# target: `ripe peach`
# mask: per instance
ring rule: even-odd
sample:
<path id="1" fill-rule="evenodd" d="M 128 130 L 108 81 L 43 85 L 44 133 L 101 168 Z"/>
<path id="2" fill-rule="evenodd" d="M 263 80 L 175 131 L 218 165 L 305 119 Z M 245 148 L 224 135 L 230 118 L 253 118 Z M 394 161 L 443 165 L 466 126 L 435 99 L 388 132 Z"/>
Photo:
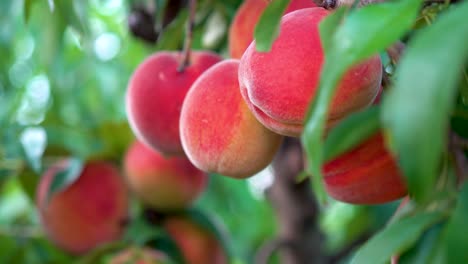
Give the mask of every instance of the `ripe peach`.
<path id="1" fill-rule="evenodd" d="M 132 129 L 139 139 L 152 148 L 166 155 L 183 155 L 179 134 L 179 119 L 181 106 L 187 92 L 192 84 L 202 72 L 221 60 L 221 57 L 211 52 L 201 51 L 193 51 L 191 57 L 191 63 L 182 73 L 177 70 L 183 55 L 179 52 L 159 52 L 151 56 L 138 66 L 130 79 L 126 96 L 126 107 L 129 120 Z"/>
<path id="2" fill-rule="evenodd" d="M 381 131 L 358 146 L 324 165 L 324 181 L 326 189 L 330 196 L 338 200 L 349 203 L 360 204 L 377 204 L 392 201 L 402 197 L 407 194 L 405 182 L 396 161 L 386 148 Z"/>
<path id="3" fill-rule="evenodd" d="M 268 4 L 268 0 L 246 0 L 240 7 L 233 19 L 231 26 L 230 26 L 228 39 L 229 43 L 229 51 L 232 58 L 240 59 L 244 52 L 253 40 L 254 32 L 255 27 L 261 15 Z M 288 13 L 299 9 L 311 7 L 316 7 L 315 3 L 311 0 L 291 0 L 285 12 Z"/>
<path id="4" fill-rule="evenodd" d="M 188 218 L 181 216 L 177 216 L 167 219 L 163 224 L 164 228 L 175 242 L 187 264 L 226 264 L 228 261 L 225 251 L 220 243 L 213 233 Z"/>
<path id="5" fill-rule="evenodd" d="M 109 264 L 165 264 L 169 263 L 168 257 L 163 253 L 159 251 L 148 248 L 139 248 L 131 247 L 122 251 L 115 255 L 110 259 Z"/>
<path id="6" fill-rule="evenodd" d="M 241 96 L 239 90 L 239 85 L 237 76 L 239 61 L 231 59 L 217 64 L 202 74 L 189 91 L 182 107 L 180 122 L 180 130 L 182 144 L 187 156 L 196 167 L 208 172 L 214 172 L 237 178 L 243 178 L 251 176 L 264 168 L 270 163 L 280 144 L 282 137 L 268 130 L 257 121 L 248 108 Z"/>
<path id="7" fill-rule="evenodd" d="M 241 60 L 239 68 L 239 77 L 241 92 L 249 107 L 260 122 L 273 131 L 283 135 L 298 137 L 302 133 L 306 111 L 316 93 L 324 57 L 318 29 L 318 23 L 331 12 L 317 7 L 298 10 L 285 15 L 282 19 L 280 33 L 270 52 L 256 52 L 255 47 L 255 41 L 248 47 Z M 330 107 L 328 115 L 328 126 L 330 126 L 348 114 L 370 105 L 378 93 L 380 85 L 382 72 L 381 62 L 379 56 L 374 56 L 348 70 L 338 87 Z"/>
<path id="8" fill-rule="evenodd" d="M 51 184 L 58 173 L 65 168 L 66 162 L 57 163 L 48 169 L 40 180 L 37 193 L 37 206 L 42 224 L 48 237 L 60 247 L 73 254 L 82 254 L 103 243 L 118 240 L 121 235 L 127 219 L 128 207 L 128 194 L 125 184 L 116 167 L 106 162 L 98 161 L 86 163 L 78 179 L 65 189 L 54 193 L 47 202 L 47 194 Z"/>
<path id="9" fill-rule="evenodd" d="M 207 175 L 193 166 L 187 158 L 183 157 L 165 157 L 136 140 L 130 147 L 127 152 L 124 161 L 124 166 L 128 182 L 130 187 L 140 199 L 155 209 L 166 211 L 181 209 L 188 206 L 203 191 L 207 181 Z"/>

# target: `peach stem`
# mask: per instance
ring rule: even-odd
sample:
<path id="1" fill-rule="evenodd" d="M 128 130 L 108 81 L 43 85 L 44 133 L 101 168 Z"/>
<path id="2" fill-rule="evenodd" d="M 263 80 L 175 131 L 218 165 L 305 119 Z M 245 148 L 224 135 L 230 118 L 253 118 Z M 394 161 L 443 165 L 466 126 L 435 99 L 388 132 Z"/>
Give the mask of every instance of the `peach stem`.
<path id="1" fill-rule="evenodd" d="M 196 0 L 189 0 L 189 16 L 186 28 L 185 35 L 185 39 L 182 59 L 178 69 L 179 73 L 184 71 L 186 67 L 190 65 L 190 59 L 191 47 L 193 36 L 193 30 L 195 22 L 196 4 Z"/>

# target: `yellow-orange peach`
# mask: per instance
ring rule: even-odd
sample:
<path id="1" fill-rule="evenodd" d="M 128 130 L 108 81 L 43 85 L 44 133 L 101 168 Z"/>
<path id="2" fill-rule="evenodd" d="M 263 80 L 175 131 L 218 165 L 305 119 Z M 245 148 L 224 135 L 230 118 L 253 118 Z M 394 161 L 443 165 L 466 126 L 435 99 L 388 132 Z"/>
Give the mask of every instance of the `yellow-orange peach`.
<path id="1" fill-rule="evenodd" d="M 168 218 L 163 224 L 164 228 L 165 228 L 178 247 L 183 257 L 187 264 L 227 264 L 228 262 L 227 256 L 220 242 L 213 233 L 186 217 L 180 216 Z"/>
<path id="2" fill-rule="evenodd" d="M 407 194 L 406 187 L 403 176 L 395 159 L 386 148 L 383 136 L 381 131 L 356 147 L 331 161 L 327 162 L 324 166 L 324 181 L 326 189 L 330 196 L 338 200 L 349 203 L 358 204 L 376 204 L 388 202 L 401 198 Z"/>
<path id="3" fill-rule="evenodd" d="M 168 258 L 165 254 L 161 252 L 147 247 L 143 248 L 130 247 L 118 253 L 111 258 L 108 264 L 166 264 L 170 263 Z"/>
<path id="4" fill-rule="evenodd" d="M 179 52 L 164 52 L 158 52 L 148 58 L 136 68 L 129 82 L 126 98 L 126 106 L 128 118 L 133 131 L 140 140 L 152 148 L 166 155 L 183 155 L 183 151 L 181 146 L 179 132 L 179 119 L 182 103 L 189 88 L 202 72 L 221 60 L 221 57 L 212 52 L 202 51 L 195 51 L 191 53 L 190 65 L 182 72 L 177 71 L 183 55 Z"/>
<path id="5" fill-rule="evenodd" d="M 268 130 L 257 121 L 248 108 L 240 94 L 237 76 L 239 61 L 231 59 L 217 64 L 201 75 L 191 88 L 187 95 L 183 105 L 180 119 L 181 139 L 185 153 L 195 166 L 207 172 L 215 172 L 220 174 L 237 178 L 244 178 L 253 175 L 263 169 L 270 163 L 280 144 L 282 137 Z"/>
<path id="6" fill-rule="evenodd" d="M 316 94 L 324 57 L 322 46 L 319 34 L 318 25 L 330 12 L 322 8 L 317 7 L 298 10 L 285 15 L 282 19 L 279 36 L 274 43 L 270 52 L 256 52 L 255 41 L 250 45 L 242 57 L 239 69 L 239 77 L 241 92 L 249 107 L 260 122 L 271 130 L 283 135 L 298 137 L 302 133 L 306 111 Z M 330 107 L 328 115 L 328 126 L 332 125 L 350 113 L 359 110 L 370 105 L 378 93 L 381 81 L 382 69 L 380 58 L 376 55 L 353 67 L 347 71 L 338 86 Z"/>
<path id="7" fill-rule="evenodd" d="M 230 26 L 228 39 L 229 43 L 229 50 L 231 58 L 240 59 L 242 55 L 252 41 L 253 41 L 254 29 L 261 15 L 268 4 L 268 0 L 245 0 L 236 13 Z M 288 13 L 299 9 L 311 7 L 316 7 L 315 3 L 311 0 L 291 0 L 285 12 Z"/>
<path id="8" fill-rule="evenodd" d="M 199 195 L 203 191 L 207 181 L 207 175 L 192 165 L 190 161 L 184 157 L 165 157 L 161 154 L 149 148 L 140 142 L 136 140 L 130 147 L 125 155 L 124 166 L 128 183 L 130 187 L 140 199 L 150 207 L 163 211 L 179 210 L 190 205 Z"/>
<path id="9" fill-rule="evenodd" d="M 65 189 L 55 193 L 47 200 L 47 194 L 53 180 L 59 172 L 64 170 L 67 161 L 56 164 L 49 168 L 42 177 L 38 186 L 37 197 L 37 206 L 42 224 L 48 237 L 59 247 L 73 254 L 82 254 L 103 243 L 117 240 L 121 237 L 123 229 L 127 220 L 128 202 L 128 193 L 125 184 L 116 167 L 111 164 L 102 161 L 90 162 L 85 165 L 78 179 Z"/>

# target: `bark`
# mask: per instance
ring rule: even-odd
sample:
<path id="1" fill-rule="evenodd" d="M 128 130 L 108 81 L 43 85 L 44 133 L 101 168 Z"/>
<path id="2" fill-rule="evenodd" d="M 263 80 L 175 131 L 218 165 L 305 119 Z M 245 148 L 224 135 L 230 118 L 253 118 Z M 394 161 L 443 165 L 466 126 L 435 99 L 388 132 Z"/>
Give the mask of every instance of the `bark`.
<path id="1" fill-rule="evenodd" d="M 323 239 L 318 227 L 318 217 L 319 209 L 312 193 L 309 178 L 299 183 L 295 179 L 304 169 L 303 151 L 299 139 L 286 138 L 279 152 L 272 163 L 275 179 L 273 184 L 267 191 L 267 196 L 274 208 L 277 216 L 279 227 L 277 240 L 272 243 L 270 252 L 278 249 L 280 253 L 281 263 L 288 264 L 317 263 L 324 263 L 325 259 L 322 248 L 322 243 Z"/>

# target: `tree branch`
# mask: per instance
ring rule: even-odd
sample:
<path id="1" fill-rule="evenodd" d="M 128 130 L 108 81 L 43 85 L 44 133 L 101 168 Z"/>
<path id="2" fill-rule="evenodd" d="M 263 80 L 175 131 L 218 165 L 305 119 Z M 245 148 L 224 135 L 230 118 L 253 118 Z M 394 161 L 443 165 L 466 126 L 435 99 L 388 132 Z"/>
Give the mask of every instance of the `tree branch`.
<path id="1" fill-rule="evenodd" d="M 185 35 L 185 39 L 183 52 L 183 56 L 178 69 L 179 73 L 184 71 L 186 67 L 190 65 L 191 49 L 192 42 L 193 36 L 193 31 L 195 22 L 196 6 L 196 0 L 189 0 L 189 17 L 187 23 Z"/>
<path id="2" fill-rule="evenodd" d="M 311 259 L 316 263 L 322 263 L 326 260 L 321 250 L 323 239 L 318 227 L 318 206 L 311 191 L 309 178 L 297 184 L 296 178 L 299 173 L 304 170 L 303 153 L 300 141 L 294 138 L 286 138 L 272 165 L 275 178 L 273 185 L 267 191 L 267 197 L 271 202 L 275 210 L 279 224 L 279 229 L 277 241 L 282 241 L 270 246 L 269 250 L 265 249 L 266 252 L 271 254 L 274 250 L 279 249 L 281 254 L 281 263 L 288 264 L 294 264 L 311 263 Z M 280 245 L 287 240 L 288 248 Z M 262 256 L 264 260 L 269 258 Z"/>

